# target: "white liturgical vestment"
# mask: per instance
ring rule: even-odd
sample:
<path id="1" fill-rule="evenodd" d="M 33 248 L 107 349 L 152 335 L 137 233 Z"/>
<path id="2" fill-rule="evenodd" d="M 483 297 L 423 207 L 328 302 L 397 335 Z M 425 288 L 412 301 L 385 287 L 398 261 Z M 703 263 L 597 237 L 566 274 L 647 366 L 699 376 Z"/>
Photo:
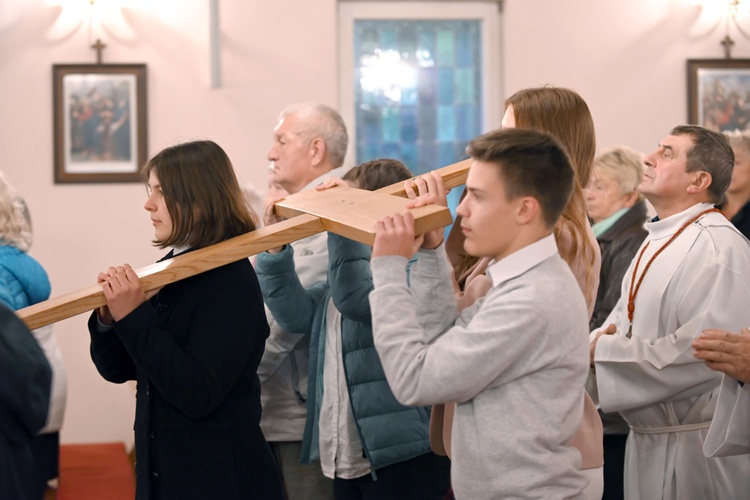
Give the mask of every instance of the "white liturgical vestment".
<path id="1" fill-rule="evenodd" d="M 722 456 L 727 456 L 750 453 L 750 384 L 740 385 L 737 380 L 725 375 L 723 379 L 714 417 L 704 444 L 704 453 L 709 457 Z"/>
<path id="2" fill-rule="evenodd" d="M 619 411 L 631 427 L 627 443 L 625 464 L 625 498 L 630 499 L 724 499 L 747 498 L 750 493 L 750 455 L 705 458 L 703 445 L 716 405 L 721 376 L 694 357 L 691 343 L 705 328 L 717 328 L 736 332 L 750 324 L 750 244 L 721 213 L 711 212 L 692 223 L 656 257 L 644 277 L 634 302 L 632 338 L 627 337 L 630 324 L 627 311 L 628 297 L 636 256 L 623 280 L 621 298 L 602 327 L 614 322 L 618 333 L 599 337 L 595 352 L 595 379 L 599 402 L 604 412 Z M 637 271 L 636 284 L 650 258 L 689 220 L 712 206 L 704 202 L 665 219 L 645 224 L 649 233 L 642 247 L 648 244 Z"/>

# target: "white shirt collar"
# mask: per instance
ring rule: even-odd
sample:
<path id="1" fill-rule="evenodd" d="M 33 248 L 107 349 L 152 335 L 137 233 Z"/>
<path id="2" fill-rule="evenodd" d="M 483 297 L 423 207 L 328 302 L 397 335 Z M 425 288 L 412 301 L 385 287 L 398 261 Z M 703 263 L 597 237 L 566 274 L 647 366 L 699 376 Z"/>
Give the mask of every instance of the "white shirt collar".
<path id="1" fill-rule="evenodd" d="M 510 254 L 499 261 L 493 262 L 488 266 L 487 273 L 490 277 L 494 286 L 495 286 L 521 275 L 533 267 L 552 256 L 558 254 L 558 249 L 554 235 L 551 234 Z"/>
<path id="2" fill-rule="evenodd" d="M 709 203 L 698 203 L 683 211 L 660 220 L 653 222 L 647 222 L 646 225 L 651 240 L 657 240 L 661 238 L 672 236 L 683 224 L 703 211 L 713 208 L 713 204 Z"/>
<path id="3" fill-rule="evenodd" d="M 174 256 L 176 256 L 190 249 L 192 247 L 186 246 L 184 247 L 172 247 L 173 255 Z"/>

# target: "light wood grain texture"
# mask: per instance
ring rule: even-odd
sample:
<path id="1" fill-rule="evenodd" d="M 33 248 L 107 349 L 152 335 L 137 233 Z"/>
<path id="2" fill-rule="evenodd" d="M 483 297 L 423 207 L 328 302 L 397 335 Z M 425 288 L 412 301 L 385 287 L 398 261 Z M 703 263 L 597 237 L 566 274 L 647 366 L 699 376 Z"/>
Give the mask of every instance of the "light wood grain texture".
<path id="1" fill-rule="evenodd" d="M 275 208 L 276 213 L 284 217 L 292 217 L 305 213 L 320 217 L 326 230 L 357 241 L 371 245 L 374 243 L 376 222 L 386 216 L 407 211 L 408 199 L 344 186 L 337 186 L 322 191 L 310 190 L 291 195 L 276 203 Z M 450 211 L 444 207 L 430 205 L 410 210 L 415 218 L 415 232 L 420 235 L 432 229 L 446 226 L 452 222 Z"/>
<path id="2" fill-rule="evenodd" d="M 321 219 L 307 214 L 224 241 L 220 243 L 141 268 L 136 271 L 140 279 L 144 291 L 149 291 L 256 254 L 324 231 Z M 31 330 L 89 311 L 106 304 L 101 285 L 93 285 L 22 309 L 16 312 Z"/>
<path id="3" fill-rule="evenodd" d="M 368 225 L 382 217 L 365 217 L 354 224 L 354 229 L 347 224 L 358 219 L 353 210 L 367 212 L 371 210 L 387 215 L 405 211 L 405 199 L 396 204 L 382 202 L 394 208 L 391 212 L 380 212 L 381 197 L 374 197 L 375 207 L 364 205 L 340 211 L 347 216 L 340 219 L 335 211 L 329 215 L 336 220 L 324 220 L 317 216 L 304 214 L 226 241 L 136 270 L 144 290 L 149 291 L 259 253 L 327 230 L 348 237 L 371 244 L 373 234 Z M 33 329 L 84 313 L 106 304 L 100 284 L 93 285 L 16 311 L 29 328 Z M 445 208 L 423 207 L 429 210 L 416 209 L 417 233 L 425 232 L 450 223 L 450 215 Z M 448 189 L 464 184 L 470 164 L 470 159 L 437 170 L 443 178 Z M 377 190 L 375 193 L 406 197 L 402 182 Z M 277 213 L 285 209 L 277 207 Z"/>
<path id="4" fill-rule="evenodd" d="M 434 170 L 436 172 L 440 174 L 447 189 L 452 189 L 465 184 L 469 169 L 473 160 L 467 159 L 451 165 Z M 379 189 L 374 192 L 378 193 L 387 194 L 402 197 L 407 197 L 403 187 L 403 183 L 397 183 L 392 185 Z"/>

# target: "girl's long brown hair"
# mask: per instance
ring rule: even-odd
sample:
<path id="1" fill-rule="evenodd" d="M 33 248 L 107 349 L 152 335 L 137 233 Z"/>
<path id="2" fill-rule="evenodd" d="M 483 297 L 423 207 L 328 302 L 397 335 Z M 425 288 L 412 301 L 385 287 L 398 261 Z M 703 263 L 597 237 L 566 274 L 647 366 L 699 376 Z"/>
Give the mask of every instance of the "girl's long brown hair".
<path id="1" fill-rule="evenodd" d="M 516 128 L 530 128 L 546 132 L 557 138 L 567 149 L 572 160 L 576 176 L 572 197 L 554 231 L 558 242 L 564 227 L 570 232 L 572 239 L 570 248 L 560 248 L 561 255 L 570 266 L 578 259 L 577 265 L 583 265 L 586 285 L 591 286 L 595 281 L 592 264 L 595 258 L 596 251 L 586 235 L 588 223 L 583 189 L 587 186 L 592 170 L 596 147 L 594 123 L 588 106 L 578 93 L 570 89 L 548 86 L 520 90 L 505 101 L 506 108 L 512 105 Z"/>
<path id="2" fill-rule="evenodd" d="M 156 240 L 153 244 L 162 248 L 171 247 L 205 247 L 256 229 L 255 217 L 241 191 L 231 162 L 222 148 L 212 141 L 203 140 L 179 144 L 165 149 L 153 157 L 143 168 L 142 172 L 147 183 L 152 171 L 156 172 L 173 225 L 172 234 L 165 240 Z"/>

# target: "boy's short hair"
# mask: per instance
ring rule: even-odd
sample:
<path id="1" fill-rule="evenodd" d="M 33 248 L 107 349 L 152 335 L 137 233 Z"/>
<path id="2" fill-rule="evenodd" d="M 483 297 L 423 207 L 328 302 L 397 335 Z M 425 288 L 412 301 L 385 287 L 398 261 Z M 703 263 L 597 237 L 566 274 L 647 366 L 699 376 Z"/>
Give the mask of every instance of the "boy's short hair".
<path id="1" fill-rule="evenodd" d="M 352 168 L 341 179 L 354 183 L 358 189 L 373 191 L 411 178 L 412 174 L 404 164 L 398 160 L 385 158 L 369 161 Z"/>
<path id="2" fill-rule="evenodd" d="M 530 196 L 536 199 L 541 207 L 543 219 L 547 227 L 553 227 L 570 200 L 575 180 L 575 176 L 570 157 L 557 140 L 548 134 L 537 131 L 512 128 L 496 130 L 475 138 L 467 147 L 467 152 L 474 160 L 496 164 L 498 168 L 498 173 L 505 186 L 506 197 L 509 201 L 521 196 Z"/>

